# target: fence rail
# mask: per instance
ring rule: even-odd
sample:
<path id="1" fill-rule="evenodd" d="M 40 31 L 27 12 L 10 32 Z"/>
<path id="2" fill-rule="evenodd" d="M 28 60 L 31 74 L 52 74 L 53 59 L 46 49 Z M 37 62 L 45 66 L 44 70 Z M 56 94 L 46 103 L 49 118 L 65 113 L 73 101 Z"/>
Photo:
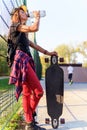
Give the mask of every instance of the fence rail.
<path id="1" fill-rule="evenodd" d="M 13 92 L 14 92 L 13 88 L 12 90 L 8 90 L 4 92 L 2 92 L 2 94 L 0 96 L 0 114 L 3 114 L 1 116 L 5 115 L 4 114 L 4 110 L 5 112 L 8 108 L 12 107 L 11 106 L 15 101 L 16 100 Z"/>
<path id="2" fill-rule="evenodd" d="M 6 109 L 8 112 L 8 108 L 9 110 L 11 106 L 12 109 L 12 105 L 15 101 L 16 100 L 14 94 L 14 89 L 9 89 L 11 90 L 5 90 L 7 91 L 0 92 L 0 116 L 3 116 L 5 111 L 5 115 L 6 113 Z"/>
<path id="3" fill-rule="evenodd" d="M 20 106 L 21 105 L 17 103 L 16 100 L 14 93 L 15 89 L 14 91 L 14 88 L 11 89 L 3 91 L 0 92 L 0 130 L 4 130 L 4 129 L 9 122 L 9 121 L 12 117 L 12 116 L 15 112 L 15 105 L 17 110 Z"/>

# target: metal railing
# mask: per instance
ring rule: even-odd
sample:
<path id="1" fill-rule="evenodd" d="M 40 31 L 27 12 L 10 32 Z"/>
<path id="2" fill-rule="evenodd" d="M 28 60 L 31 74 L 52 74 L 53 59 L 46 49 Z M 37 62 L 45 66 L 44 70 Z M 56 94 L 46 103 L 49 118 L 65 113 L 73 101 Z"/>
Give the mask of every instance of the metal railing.
<path id="1" fill-rule="evenodd" d="M 15 110 L 16 112 L 19 107 L 20 106 L 19 103 L 16 102 L 16 97 L 15 99 L 14 90 L 15 92 L 14 88 L 11 89 L 3 91 L 0 92 L 0 130 L 4 130 L 4 129 L 11 119 L 12 117 L 13 114 L 14 116 Z M 15 107 L 16 105 L 16 109 Z"/>

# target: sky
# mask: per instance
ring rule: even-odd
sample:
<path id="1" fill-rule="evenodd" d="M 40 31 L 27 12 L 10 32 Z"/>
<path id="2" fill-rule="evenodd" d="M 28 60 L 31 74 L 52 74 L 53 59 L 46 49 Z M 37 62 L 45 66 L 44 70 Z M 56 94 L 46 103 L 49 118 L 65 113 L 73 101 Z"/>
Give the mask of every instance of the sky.
<path id="1" fill-rule="evenodd" d="M 45 10 L 46 12 L 46 17 L 42 18 L 41 17 L 39 30 L 36 34 L 36 36 L 37 44 L 38 44 L 45 48 L 49 50 L 54 50 L 58 45 L 63 44 L 69 44 L 76 45 L 84 41 L 87 41 L 87 0 L 27 0 L 27 4 L 29 11 L 38 10 Z"/>
<path id="2" fill-rule="evenodd" d="M 36 38 L 37 44 L 50 51 L 52 51 L 58 46 L 62 44 L 67 44 L 71 45 L 71 44 L 75 46 L 76 45 L 84 41 L 87 41 L 87 0 L 27 0 L 27 6 L 29 11 L 38 10 L 45 10 L 46 12 L 46 16 L 42 18 L 41 17 L 39 30 L 36 34 Z M 2 14 L 6 11 L 5 10 L 3 7 L 3 3 L 1 3 L 1 0 L 0 1 L 1 8 L 0 9 L 2 16 L 7 16 L 8 17 L 6 13 L 6 15 Z M 5 31 L 6 29 L 1 28 L 5 26 L 4 24 L 3 26 L 0 19 L 0 33 Z M 11 0 L 3 0 L 7 3 Z M 10 4 L 7 5 L 10 10 L 11 10 Z M 6 21 L 7 19 L 9 24 L 9 18 L 8 20 L 6 17 L 4 17 Z M 12 0 L 14 1 L 16 0 Z"/>

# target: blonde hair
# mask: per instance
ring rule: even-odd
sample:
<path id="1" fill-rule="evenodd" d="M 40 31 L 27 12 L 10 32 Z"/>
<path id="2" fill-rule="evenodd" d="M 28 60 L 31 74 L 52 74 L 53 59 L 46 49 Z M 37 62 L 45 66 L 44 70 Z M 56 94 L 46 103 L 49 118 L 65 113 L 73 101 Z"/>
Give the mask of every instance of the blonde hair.
<path id="1" fill-rule="evenodd" d="M 21 22 L 20 19 L 20 14 L 19 13 L 20 9 L 18 10 L 12 15 L 11 19 L 13 23 L 16 23 Z"/>

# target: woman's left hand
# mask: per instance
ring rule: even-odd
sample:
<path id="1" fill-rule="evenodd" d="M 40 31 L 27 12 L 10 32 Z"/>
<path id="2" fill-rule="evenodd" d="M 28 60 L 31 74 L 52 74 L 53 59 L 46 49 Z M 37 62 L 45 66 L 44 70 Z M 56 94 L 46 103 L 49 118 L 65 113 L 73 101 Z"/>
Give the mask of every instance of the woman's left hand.
<path id="1" fill-rule="evenodd" d="M 51 52 L 50 53 L 51 56 L 54 55 L 58 56 L 58 53 L 55 51 Z"/>

